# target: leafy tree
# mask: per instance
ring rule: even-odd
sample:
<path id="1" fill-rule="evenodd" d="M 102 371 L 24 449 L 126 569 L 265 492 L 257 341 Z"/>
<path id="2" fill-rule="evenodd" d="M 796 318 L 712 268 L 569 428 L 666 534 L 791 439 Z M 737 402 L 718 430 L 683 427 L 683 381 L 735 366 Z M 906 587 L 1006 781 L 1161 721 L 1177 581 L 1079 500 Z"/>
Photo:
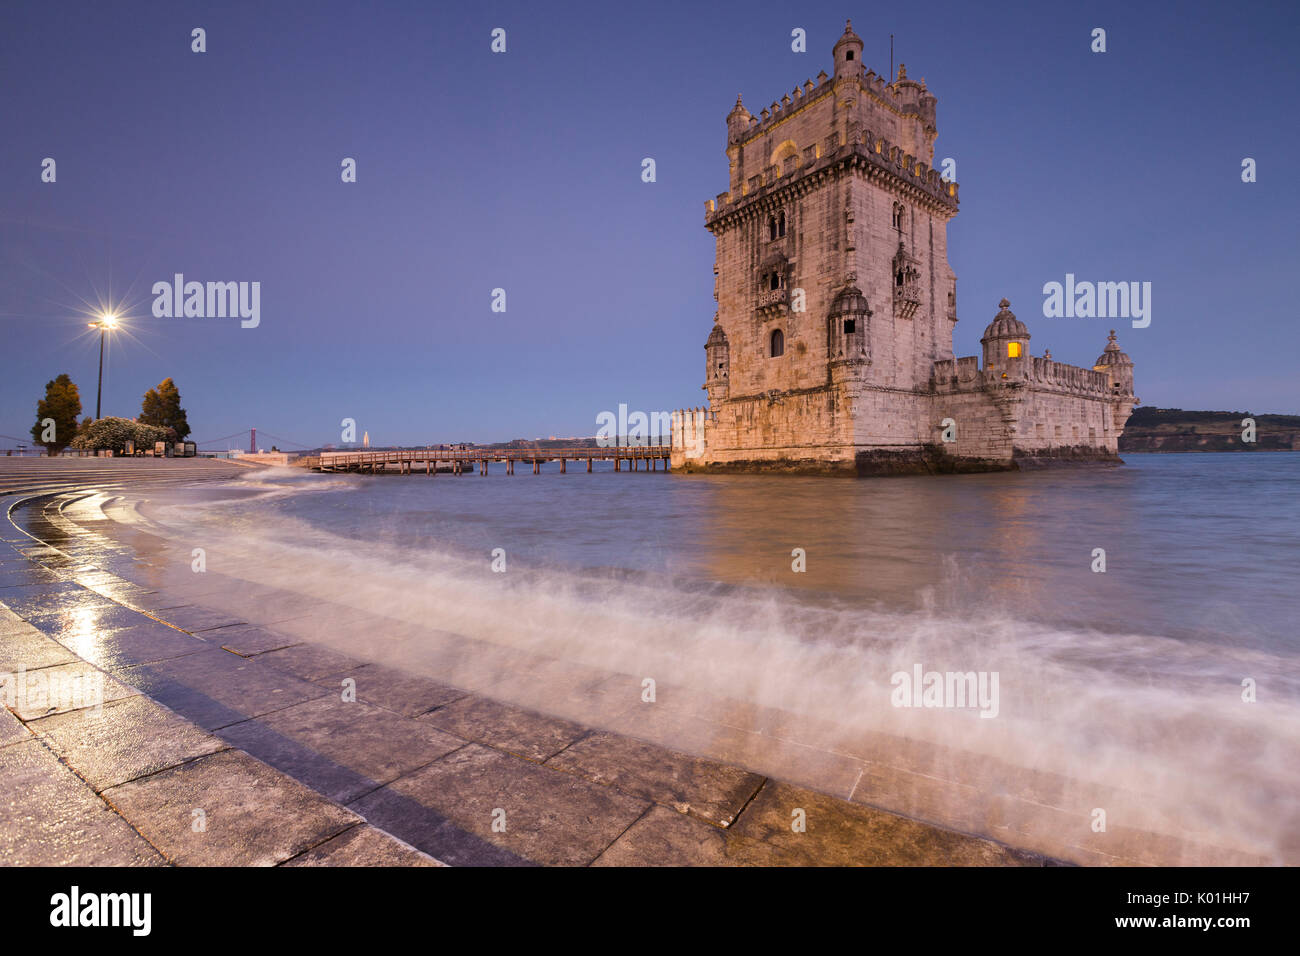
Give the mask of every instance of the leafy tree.
<path id="1" fill-rule="evenodd" d="M 143 395 L 142 411 L 138 421 L 143 424 L 158 426 L 174 430 L 176 439 L 183 440 L 190 432 L 185 410 L 180 406 L 180 397 L 178 389 L 170 377 Z"/>
<path id="2" fill-rule="evenodd" d="M 45 397 L 38 402 L 36 420 L 30 432 L 36 444 L 45 445 L 48 455 L 55 456 L 71 443 L 78 430 L 77 417 L 81 411 L 81 403 L 78 389 L 65 372 L 46 384 Z M 52 430 L 45 423 L 48 418 L 53 420 Z"/>

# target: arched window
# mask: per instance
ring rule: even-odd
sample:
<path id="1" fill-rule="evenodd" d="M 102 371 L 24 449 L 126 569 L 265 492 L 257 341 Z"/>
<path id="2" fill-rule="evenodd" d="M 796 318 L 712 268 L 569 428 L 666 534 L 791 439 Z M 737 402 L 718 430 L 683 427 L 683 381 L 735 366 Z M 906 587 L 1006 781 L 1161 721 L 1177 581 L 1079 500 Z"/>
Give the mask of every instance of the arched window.
<path id="1" fill-rule="evenodd" d="M 786 234 L 786 217 L 784 211 L 782 211 L 779 216 L 778 221 L 778 236 L 783 238 Z"/>
<path id="2" fill-rule="evenodd" d="M 771 333 L 770 340 L 770 357 L 779 357 L 783 355 L 784 349 L 784 338 L 783 333 L 780 329 L 776 329 Z"/>
<path id="3" fill-rule="evenodd" d="M 781 277 L 779 273 L 774 272 L 769 275 L 769 289 L 774 291 L 781 289 Z"/>
<path id="4" fill-rule="evenodd" d="M 1019 358 L 1022 354 L 1022 348 L 1021 343 L 1015 342 L 1010 342 L 1008 345 L 1008 358 Z"/>
<path id="5" fill-rule="evenodd" d="M 776 217 L 771 217 L 768 224 L 769 234 L 769 239 L 774 241 L 778 236 L 778 226 Z"/>
<path id="6" fill-rule="evenodd" d="M 896 229 L 901 231 L 903 224 L 903 206 L 899 204 L 895 203 L 893 207 L 893 227 Z"/>
<path id="7" fill-rule="evenodd" d="M 849 49 L 846 53 L 846 61 L 854 61 L 854 51 Z"/>

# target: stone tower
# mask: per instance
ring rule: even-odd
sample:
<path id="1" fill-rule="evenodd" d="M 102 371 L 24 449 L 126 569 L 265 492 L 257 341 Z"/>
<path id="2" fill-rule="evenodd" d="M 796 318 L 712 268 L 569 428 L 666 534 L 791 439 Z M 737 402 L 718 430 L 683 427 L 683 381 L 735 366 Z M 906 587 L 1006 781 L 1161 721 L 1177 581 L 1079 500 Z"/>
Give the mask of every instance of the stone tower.
<path id="1" fill-rule="evenodd" d="M 715 238 L 715 320 L 705 345 L 707 408 L 677 413 L 674 444 L 690 433 L 690 448 L 674 454 L 675 466 L 729 470 L 774 469 L 866 472 L 1003 467 L 1013 454 L 1015 425 L 995 408 L 1025 408 L 1025 395 L 1009 405 L 969 398 L 958 380 L 952 345 L 956 313 L 956 280 L 947 256 L 947 225 L 958 212 L 958 186 L 933 169 L 937 102 L 923 81 L 909 80 L 905 65 L 888 81 L 862 65 L 863 44 L 849 23 L 832 49 L 834 76 L 821 72 L 753 115 L 739 96 L 726 119 L 729 190 L 706 203 L 706 226 Z M 986 367 L 1003 366 L 1007 357 L 1029 369 L 1029 334 L 1004 303 L 984 342 Z M 940 421 L 956 408 L 966 415 L 1003 421 L 1005 426 L 978 426 L 959 449 L 940 447 Z"/>

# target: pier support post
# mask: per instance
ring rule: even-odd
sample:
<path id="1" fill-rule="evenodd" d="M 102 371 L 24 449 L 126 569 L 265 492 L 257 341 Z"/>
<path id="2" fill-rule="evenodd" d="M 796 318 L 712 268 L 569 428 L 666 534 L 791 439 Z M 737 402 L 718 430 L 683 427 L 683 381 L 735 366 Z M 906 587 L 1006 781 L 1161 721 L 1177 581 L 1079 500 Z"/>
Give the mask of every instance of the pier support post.
<path id="1" fill-rule="evenodd" d="M 620 459 L 615 455 L 614 460 L 615 470 L 616 472 L 620 471 Z"/>
<path id="2" fill-rule="evenodd" d="M 562 458 L 560 459 L 561 465 L 561 473 L 564 474 L 566 473 L 566 459 Z"/>
<path id="3" fill-rule="evenodd" d="M 587 473 L 592 473 L 592 463 L 593 459 L 589 456 L 586 463 L 587 465 Z"/>

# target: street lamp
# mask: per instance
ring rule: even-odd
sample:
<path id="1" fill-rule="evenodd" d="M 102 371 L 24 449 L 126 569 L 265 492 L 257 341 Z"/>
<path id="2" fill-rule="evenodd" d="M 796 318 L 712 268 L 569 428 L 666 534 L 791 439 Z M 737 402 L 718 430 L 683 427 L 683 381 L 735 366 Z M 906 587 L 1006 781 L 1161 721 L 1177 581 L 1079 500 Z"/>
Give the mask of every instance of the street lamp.
<path id="1" fill-rule="evenodd" d="M 97 387 L 96 420 L 99 420 L 101 404 L 104 343 L 105 331 L 117 329 L 117 316 L 111 313 L 104 313 L 99 321 L 88 324 L 90 328 L 98 328 L 101 332 L 101 337 L 99 363 L 99 375 Z"/>

